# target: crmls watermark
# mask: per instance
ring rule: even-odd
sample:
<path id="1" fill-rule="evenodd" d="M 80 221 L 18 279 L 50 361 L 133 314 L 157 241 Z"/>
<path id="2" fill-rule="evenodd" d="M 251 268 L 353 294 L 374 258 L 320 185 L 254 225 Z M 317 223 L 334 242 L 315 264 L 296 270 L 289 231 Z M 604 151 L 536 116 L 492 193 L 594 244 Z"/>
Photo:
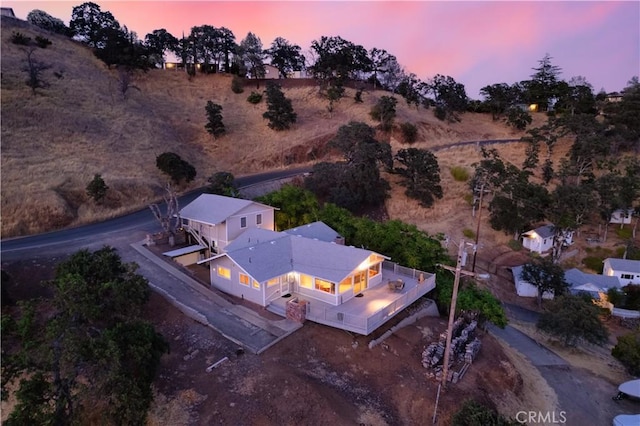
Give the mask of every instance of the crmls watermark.
<path id="1" fill-rule="evenodd" d="M 564 424 L 567 422 L 566 413 L 565 411 L 545 411 L 547 412 L 539 411 L 518 411 L 515 417 L 516 421 L 521 423 L 532 424 Z"/>

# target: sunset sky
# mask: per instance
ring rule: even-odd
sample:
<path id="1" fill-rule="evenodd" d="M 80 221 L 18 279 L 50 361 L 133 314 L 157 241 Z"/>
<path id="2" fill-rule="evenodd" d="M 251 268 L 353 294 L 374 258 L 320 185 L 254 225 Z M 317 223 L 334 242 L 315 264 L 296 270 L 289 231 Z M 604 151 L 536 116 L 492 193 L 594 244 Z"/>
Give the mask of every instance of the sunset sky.
<path id="1" fill-rule="evenodd" d="M 552 58 L 552 63 L 562 69 L 561 78 L 567 81 L 576 76 L 584 76 L 597 94 L 602 89 L 608 92 L 621 91 L 632 77 L 640 75 L 640 1 L 578 1 L 540 1 L 532 2 L 510 1 L 450 1 L 446 2 L 428 1 L 320 1 L 316 2 L 298 1 L 139 1 L 93 1 L 141 38 L 155 29 L 164 28 L 177 37 L 190 32 L 191 27 L 205 24 L 229 28 L 234 34 L 238 43 L 251 31 L 259 37 L 266 49 L 278 35 L 299 45 L 306 57 L 312 40 L 325 36 L 338 36 L 369 49 L 376 47 L 394 54 L 407 71 L 415 74 L 422 80 L 427 80 L 437 74 L 447 75 L 465 85 L 468 97 L 480 99 L 479 88 L 496 83 L 513 83 L 528 79 L 547 52 Z M 2 7 L 12 7 L 17 17 L 23 20 L 32 9 L 40 9 L 68 24 L 74 7 L 83 1 L 1 1 Z"/>

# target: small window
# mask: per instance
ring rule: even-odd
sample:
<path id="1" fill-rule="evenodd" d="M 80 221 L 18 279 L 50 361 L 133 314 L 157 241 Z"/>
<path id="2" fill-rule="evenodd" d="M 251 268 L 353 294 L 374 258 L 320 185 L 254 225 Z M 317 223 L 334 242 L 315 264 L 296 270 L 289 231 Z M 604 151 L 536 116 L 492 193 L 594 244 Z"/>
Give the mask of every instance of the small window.
<path id="1" fill-rule="evenodd" d="M 279 284 L 279 278 L 275 277 L 277 278 L 273 278 L 267 281 L 267 286 L 270 287 L 274 285 Z"/>
<path id="2" fill-rule="evenodd" d="M 256 223 L 257 225 L 261 225 L 262 223 L 262 214 L 257 214 L 256 219 Z"/>
<path id="3" fill-rule="evenodd" d="M 258 281 L 254 280 L 253 281 L 253 288 L 258 289 L 260 289 L 260 283 Z"/>
<path id="4" fill-rule="evenodd" d="M 634 276 L 631 274 L 621 274 L 621 278 L 624 279 L 633 279 Z"/>
<path id="5" fill-rule="evenodd" d="M 230 269 L 222 266 L 218 266 L 217 268 L 217 272 L 219 276 L 224 277 L 222 278 L 230 279 Z"/>
<path id="6" fill-rule="evenodd" d="M 242 228 L 246 228 L 247 226 L 247 218 L 245 217 L 241 217 L 240 222 L 240 227 Z"/>
<path id="7" fill-rule="evenodd" d="M 249 276 L 245 274 L 240 273 L 239 276 L 239 280 L 240 284 L 247 286 L 249 285 L 250 281 Z"/>

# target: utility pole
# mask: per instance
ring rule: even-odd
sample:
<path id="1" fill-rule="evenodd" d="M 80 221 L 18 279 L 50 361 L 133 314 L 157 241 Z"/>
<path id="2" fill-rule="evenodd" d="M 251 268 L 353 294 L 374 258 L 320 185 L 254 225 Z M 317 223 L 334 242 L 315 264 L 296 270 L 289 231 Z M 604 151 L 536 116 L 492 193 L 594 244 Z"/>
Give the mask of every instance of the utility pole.
<path id="1" fill-rule="evenodd" d="M 480 189 L 480 195 L 478 209 L 478 214 L 476 231 L 475 236 L 475 247 L 473 255 L 472 267 L 471 272 L 475 272 L 476 259 L 479 239 L 480 226 L 483 196 L 484 193 L 485 183 L 483 183 Z"/>
<path id="2" fill-rule="evenodd" d="M 457 262 L 455 269 L 451 267 L 443 265 L 439 265 L 443 268 L 451 271 L 455 271 L 454 285 L 453 288 L 448 322 L 446 343 L 444 356 L 442 381 L 444 388 L 446 386 L 448 371 L 448 367 L 451 349 L 452 332 L 455 314 L 460 279 L 460 275 L 473 276 L 477 274 L 466 271 L 462 271 L 462 267 L 464 266 L 466 257 L 465 254 L 466 243 L 462 239 L 459 246 Z"/>
<path id="3" fill-rule="evenodd" d="M 442 376 L 438 388 L 434 413 L 432 421 L 434 425 L 436 424 L 439 399 L 441 388 L 446 388 L 451 347 L 452 334 L 458 291 L 459 287 L 460 275 L 464 275 L 475 276 L 475 274 L 467 271 L 461 271 L 466 259 L 465 252 L 466 243 L 461 239 L 459 246 L 456 267 L 454 268 L 444 265 L 437 265 L 445 269 L 455 272 L 454 284 L 453 289 L 448 322 L 446 342 L 443 365 Z"/>

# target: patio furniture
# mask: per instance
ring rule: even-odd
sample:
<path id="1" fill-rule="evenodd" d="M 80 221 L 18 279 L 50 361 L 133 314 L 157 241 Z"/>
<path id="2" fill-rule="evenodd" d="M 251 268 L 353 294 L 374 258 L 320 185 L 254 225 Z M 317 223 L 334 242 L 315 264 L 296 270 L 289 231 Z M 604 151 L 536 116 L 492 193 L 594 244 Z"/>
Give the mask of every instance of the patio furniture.
<path id="1" fill-rule="evenodd" d="M 398 280 L 389 280 L 388 282 L 388 286 L 390 290 L 395 291 L 401 291 L 404 287 L 405 282 L 401 279 L 396 279 Z"/>

